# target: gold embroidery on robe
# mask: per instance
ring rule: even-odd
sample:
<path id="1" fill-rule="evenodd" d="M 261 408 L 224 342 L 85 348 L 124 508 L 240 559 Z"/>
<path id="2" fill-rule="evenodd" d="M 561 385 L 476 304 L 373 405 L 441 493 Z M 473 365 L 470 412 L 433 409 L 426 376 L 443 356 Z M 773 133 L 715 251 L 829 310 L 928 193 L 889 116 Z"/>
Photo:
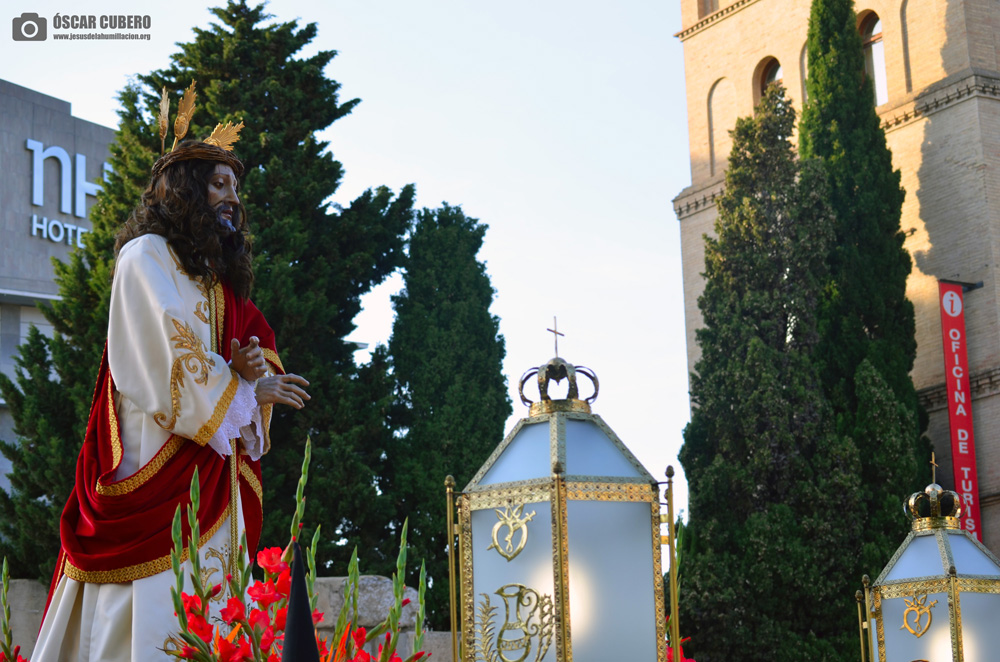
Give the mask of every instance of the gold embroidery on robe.
<path id="1" fill-rule="evenodd" d="M 213 359 L 207 356 L 203 344 L 189 324 L 173 319 L 172 321 L 178 333 L 169 339 L 175 343 L 175 349 L 189 350 L 175 359 L 172 366 L 170 385 L 172 410 L 169 418 L 162 412 L 157 412 L 154 416 L 155 422 L 162 428 L 168 431 L 172 431 L 176 423 L 180 410 L 180 389 L 184 387 L 185 370 L 195 376 L 194 381 L 199 384 L 208 385 L 208 370 L 216 365 Z"/>
<path id="2" fill-rule="evenodd" d="M 209 548 L 205 555 L 205 563 L 201 569 L 201 577 L 203 586 L 209 587 L 218 583 L 222 583 L 222 590 L 215 596 L 211 598 L 212 601 L 221 602 L 229 596 L 229 587 L 226 576 L 236 576 L 237 572 L 236 558 L 228 545 L 223 545 L 221 549 Z M 218 566 L 208 567 L 209 559 L 218 559 Z M 221 571 L 221 575 L 219 581 L 211 581 L 212 577 Z"/>

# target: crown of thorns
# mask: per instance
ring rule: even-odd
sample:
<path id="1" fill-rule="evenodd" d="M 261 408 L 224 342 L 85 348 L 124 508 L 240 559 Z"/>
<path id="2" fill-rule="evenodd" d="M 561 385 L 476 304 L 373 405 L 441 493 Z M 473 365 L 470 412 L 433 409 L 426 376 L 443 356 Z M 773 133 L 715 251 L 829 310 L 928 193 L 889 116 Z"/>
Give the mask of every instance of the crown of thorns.
<path id="1" fill-rule="evenodd" d="M 190 142 L 177 145 L 186 135 L 194 112 L 196 95 L 195 88 L 196 82 L 192 81 L 179 103 L 174 125 L 174 139 L 171 151 L 164 153 L 165 141 L 169 124 L 170 103 L 165 85 L 163 88 L 158 121 L 161 143 L 161 156 L 153 165 L 152 176 L 156 177 L 166 168 L 174 163 L 184 160 L 197 159 L 220 162 L 230 166 L 238 178 L 244 173 L 243 165 L 232 151 L 234 143 L 239 140 L 239 133 L 244 127 L 242 120 L 235 126 L 230 122 L 217 124 L 211 135 L 202 142 Z"/>

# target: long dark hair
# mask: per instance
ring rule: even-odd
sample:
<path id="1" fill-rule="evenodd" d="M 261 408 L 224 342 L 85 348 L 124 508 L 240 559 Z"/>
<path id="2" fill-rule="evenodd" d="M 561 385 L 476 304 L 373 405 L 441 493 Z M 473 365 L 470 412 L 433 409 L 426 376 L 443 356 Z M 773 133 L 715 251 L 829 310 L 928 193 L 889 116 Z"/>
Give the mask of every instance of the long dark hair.
<path id="1" fill-rule="evenodd" d="M 165 237 L 188 275 L 200 277 L 209 287 L 222 279 L 227 281 L 238 297 L 249 298 L 254 279 L 252 269 L 252 247 L 249 237 L 246 210 L 241 201 L 232 221 L 236 231 L 227 230 L 220 222 L 207 197 L 208 182 L 220 162 L 204 159 L 189 159 L 174 162 L 153 177 L 126 223 L 116 234 L 115 255 L 132 239 L 149 233 Z"/>

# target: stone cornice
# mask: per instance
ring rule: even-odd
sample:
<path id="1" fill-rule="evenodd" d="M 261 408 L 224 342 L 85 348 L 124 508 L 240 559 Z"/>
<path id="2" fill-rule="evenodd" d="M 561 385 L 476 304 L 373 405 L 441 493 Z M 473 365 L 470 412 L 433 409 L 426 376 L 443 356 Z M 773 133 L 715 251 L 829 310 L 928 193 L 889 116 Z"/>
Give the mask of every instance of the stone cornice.
<path id="1" fill-rule="evenodd" d="M 683 191 L 673 200 L 675 213 L 679 222 L 680 221 L 706 208 L 715 206 L 715 201 L 722 193 L 724 189 L 724 181 L 720 179 L 698 190 L 692 191 Z"/>
<path id="2" fill-rule="evenodd" d="M 683 41 L 703 30 L 709 26 L 760 0 L 737 0 L 737 1 L 703 18 L 693 25 L 673 35 Z"/>
<path id="3" fill-rule="evenodd" d="M 970 97 L 980 97 L 1000 100 L 1000 79 L 987 75 L 973 74 L 957 81 L 932 91 L 909 103 L 885 113 L 882 119 L 882 127 L 887 132 L 903 127 L 920 118 L 935 113 Z"/>
<path id="4" fill-rule="evenodd" d="M 1000 393 L 1000 367 L 995 367 L 970 375 L 970 388 L 972 401 Z M 918 390 L 918 397 L 921 404 L 929 413 L 947 408 L 947 394 L 944 382 Z"/>

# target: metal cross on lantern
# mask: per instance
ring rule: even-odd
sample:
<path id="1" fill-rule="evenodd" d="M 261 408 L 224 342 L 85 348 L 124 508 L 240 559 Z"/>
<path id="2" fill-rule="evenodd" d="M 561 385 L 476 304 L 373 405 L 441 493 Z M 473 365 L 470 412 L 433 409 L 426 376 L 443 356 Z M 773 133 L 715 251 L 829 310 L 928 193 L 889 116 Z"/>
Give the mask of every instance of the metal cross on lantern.
<path id="1" fill-rule="evenodd" d="M 554 334 L 555 348 L 555 356 L 558 357 L 558 337 L 566 335 L 558 331 L 557 323 L 557 319 L 554 315 L 553 320 L 553 328 L 546 330 Z"/>

